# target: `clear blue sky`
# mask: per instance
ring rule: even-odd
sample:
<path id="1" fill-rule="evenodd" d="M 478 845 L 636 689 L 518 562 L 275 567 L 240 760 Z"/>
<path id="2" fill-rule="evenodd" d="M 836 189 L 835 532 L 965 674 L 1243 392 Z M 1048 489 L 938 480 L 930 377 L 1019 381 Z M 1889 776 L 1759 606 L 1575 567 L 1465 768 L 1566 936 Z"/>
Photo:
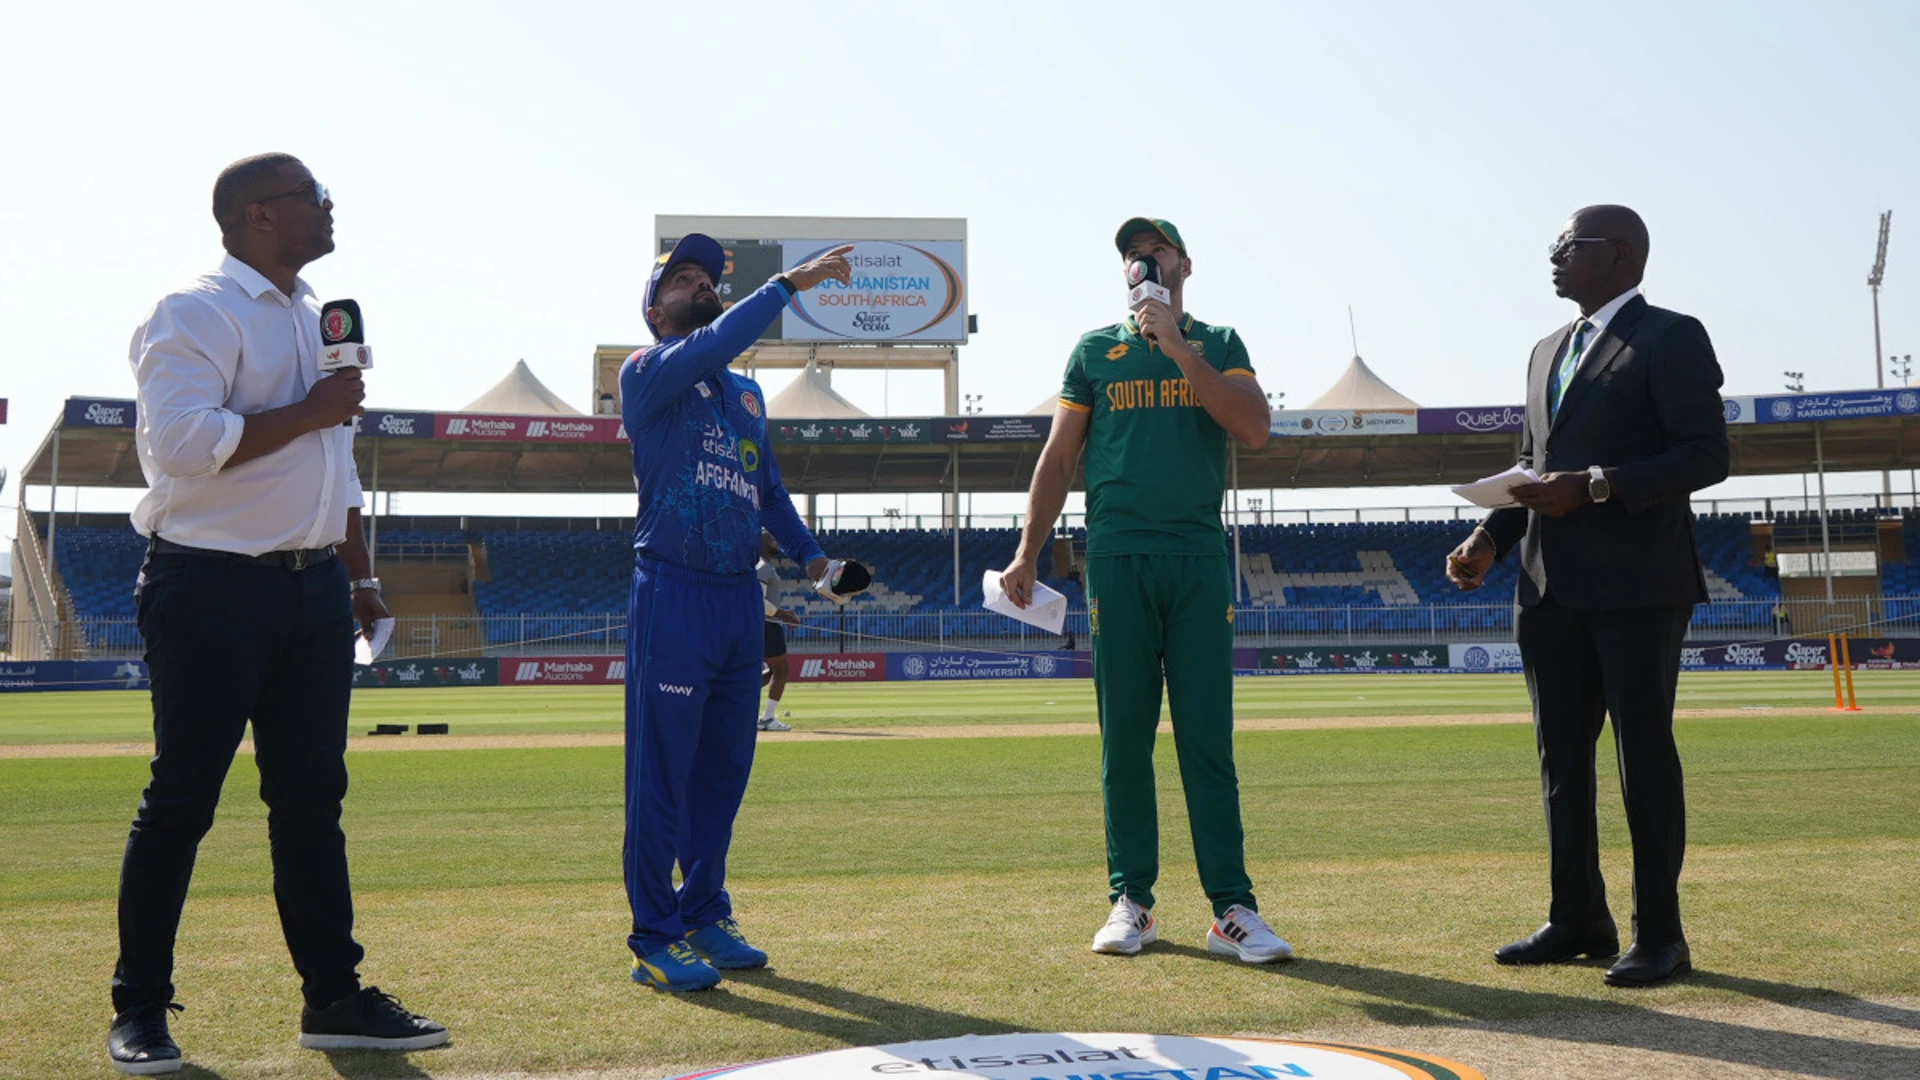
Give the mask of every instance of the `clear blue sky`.
<path id="1" fill-rule="evenodd" d="M 336 193 L 339 251 L 307 270 L 319 293 L 360 298 L 378 355 L 372 404 L 427 408 L 460 406 L 523 358 L 559 393 L 586 409 L 593 345 L 641 340 L 640 298 L 655 213 L 967 217 L 972 303 L 983 330 L 963 354 L 963 387 L 993 411 L 1022 412 L 1050 392 L 1077 333 L 1115 319 L 1121 291 L 1110 235 L 1124 217 L 1147 212 L 1179 223 L 1196 260 L 1188 307 L 1243 330 L 1266 387 L 1304 404 L 1336 377 L 1348 356 L 1346 306 L 1357 309 L 1361 352 L 1384 378 L 1425 406 L 1518 401 L 1528 346 L 1569 316 L 1547 283 L 1544 247 L 1572 208 L 1603 200 L 1636 206 L 1654 233 L 1648 295 L 1705 320 L 1735 394 L 1777 391 L 1783 369 L 1806 370 L 1810 390 L 1873 384 L 1867 277 L 1878 212 L 1896 210 L 1882 314 L 1888 352 L 1920 352 L 1919 3 L 1610 3 L 1601 19 L 1540 3 L 1110 3 L 624 4 L 30 5 L 10 16 L 12 49 L 0 75 L 9 162 L 0 177 L 0 313 L 9 339 L 0 385 L 13 414 L 0 432 L 0 461 L 18 472 L 67 395 L 132 396 L 125 344 L 148 304 L 219 256 L 208 204 L 212 178 L 227 161 L 270 148 L 298 153 Z M 887 403 L 896 414 L 938 412 L 938 380 L 894 375 Z M 1430 491 L 1304 493 L 1296 502 L 1448 500 Z M 843 376 L 840 389 L 878 413 L 881 382 Z M 398 508 L 423 513 L 446 506 L 422 495 Z M 119 496 L 92 493 L 82 508 L 120 507 Z M 1757 486 L 1798 492 L 1789 477 Z"/>

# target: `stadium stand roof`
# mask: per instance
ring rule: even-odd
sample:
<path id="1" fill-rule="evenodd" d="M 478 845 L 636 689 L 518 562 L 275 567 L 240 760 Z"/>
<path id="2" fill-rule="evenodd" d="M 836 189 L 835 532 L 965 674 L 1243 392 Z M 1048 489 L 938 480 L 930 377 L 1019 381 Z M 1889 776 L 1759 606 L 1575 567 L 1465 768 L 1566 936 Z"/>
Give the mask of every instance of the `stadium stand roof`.
<path id="1" fill-rule="evenodd" d="M 865 418 L 870 415 L 831 388 L 828 377 L 817 365 L 811 364 L 801 370 L 800 374 L 788 387 L 767 401 L 768 416 L 774 418 L 811 419 L 850 419 Z"/>
<path id="2" fill-rule="evenodd" d="M 510 372 L 490 389 L 459 410 L 471 413 L 494 413 L 530 416 L 578 416 L 583 415 L 544 385 L 522 359 L 518 361 Z"/>
<path id="3" fill-rule="evenodd" d="M 1373 372 L 1360 356 L 1355 355 L 1342 376 L 1319 397 L 1305 407 L 1309 409 L 1418 409 L 1417 403 L 1399 393 Z"/>
<path id="4" fill-rule="evenodd" d="M 370 409 L 361 419 L 355 455 L 366 486 L 377 490 L 472 492 L 631 492 L 631 455 L 618 418 L 410 412 Z M 1517 405 L 1436 409 L 1285 411 L 1275 413 L 1274 437 L 1261 450 L 1236 452 L 1237 479 L 1242 489 L 1433 485 L 1460 483 L 1503 471 L 1517 459 L 1522 411 Z M 1052 422 L 1049 415 L 888 418 L 776 419 L 770 428 L 784 478 L 795 493 L 1024 492 Z M 1816 471 L 1816 454 L 1829 472 L 1920 468 L 1920 389 L 1893 388 L 1834 394 L 1726 398 L 1734 475 L 1787 475 Z M 73 398 L 18 477 L 21 484 L 91 487 L 145 487 L 133 447 L 134 401 Z"/>

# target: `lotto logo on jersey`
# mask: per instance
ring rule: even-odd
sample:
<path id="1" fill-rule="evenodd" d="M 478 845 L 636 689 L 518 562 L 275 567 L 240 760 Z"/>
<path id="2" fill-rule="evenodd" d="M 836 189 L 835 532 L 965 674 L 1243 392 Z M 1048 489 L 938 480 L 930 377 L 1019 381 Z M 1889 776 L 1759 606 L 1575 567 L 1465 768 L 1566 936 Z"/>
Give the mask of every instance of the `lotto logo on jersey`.
<path id="1" fill-rule="evenodd" d="M 886 678 L 885 654 L 834 654 L 825 656 L 795 657 L 798 662 L 790 665 L 795 681 L 880 681 Z"/>

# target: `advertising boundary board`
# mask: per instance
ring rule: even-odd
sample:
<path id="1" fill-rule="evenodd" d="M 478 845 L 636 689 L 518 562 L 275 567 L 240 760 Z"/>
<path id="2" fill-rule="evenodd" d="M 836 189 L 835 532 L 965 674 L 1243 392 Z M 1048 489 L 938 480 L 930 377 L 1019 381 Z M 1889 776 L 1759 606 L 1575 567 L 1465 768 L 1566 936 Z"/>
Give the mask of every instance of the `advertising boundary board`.
<path id="1" fill-rule="evenodd" d="M 15 692 L 113 690 L 143 690 L 148 688 L 147 671 L 144 661 L 103 661 L 18 661 L 0 662 L 0 693 Z"/>
<path id="2" fill-rule="evenodd" d="M 546 655 L 542 656 L 503 656 L 498 659 L 498 685 L 611 685 L 625 683 L 626 663 L 624 655 Z"/>
<path id="3" fill-rule="evenodd" d="M 886 653 L 855 653 L 799 654 L 789 653 L 789 679 L 795 682 L 821 682 L 884 681 L 888 678 Z"/>
<path id="4" fill-rule="evenodd" d="M 353 674 L 354 689 L 486 686 L 499 686 L 500 659 L 491 657 L 475 658 L 420 659 L 397 661 L 378 661 L 368 666 L 356 665 Z"/>
<path id="5" fill-rule="evenodd" d="M 1233 660 L 1235 676 L 1517 674 L 1521 670 L 1518 646 L 1508 641 L 1424 646 L 1236 647 Z M 898 653 L 792 653 L 791 668 L 795 682 L 895 681 L 924 682 L 975 679 L 1091 678 L 1091 654 L 1085 651 L 1017 653 L 947 651 Z M 381 662 L 354 670 L 355 689 L 480 686 L 619 685 L 625 681 L 625 658 L 617 655 L 430 658 Z M 140 661 L 0 661 L 0 692 L 140 690 L 148 688 L 145 663 Z M 1828 641 L 1817 639 L 1683 646 L 1682 671 L 1754 671 L 1821 670 L 1828 668 Z M 1920 637 L 1849 639 L 1849 658 L 1855 670 L 1920 670 Z M 1420 662 L 1424 653 L 1435 662 Z"/>
<path id="6" fill-rule="evenodd" d="M 939 651 L 887 653 L 887 678 L 891 681 L 943 681 L 985 679 L 1014 679 L 1086 677 L 1091 675 L 1091 661 L 1080 659 L 1085 654 L 1057 651 L 1024 653 Z"/>
<path id="7" fill-rule="evenodd" d="M 1369 644 L 1272 648 L 1259 650 L 1259 668 L 1303 672 L 1332 672 L 1356 674 L 1403 671 L 1425 671 L 1448 667 L 1450 662 L 1444 646 L 1435 645 Z"/>

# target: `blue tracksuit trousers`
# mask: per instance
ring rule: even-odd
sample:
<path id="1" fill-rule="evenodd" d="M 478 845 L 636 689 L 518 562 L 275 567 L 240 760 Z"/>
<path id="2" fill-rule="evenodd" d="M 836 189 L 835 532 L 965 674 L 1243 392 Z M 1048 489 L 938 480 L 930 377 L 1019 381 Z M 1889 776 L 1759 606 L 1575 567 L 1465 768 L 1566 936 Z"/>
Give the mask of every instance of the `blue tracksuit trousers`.
<path id="1" fill-rule="evenodd" d="M 627 647 L 624 876 L 634 921 L 629 946 L 641 957 L 732 913 L 724 886 L 726 861 L 735 819 L 747 786 L 757 737 L 756 723 L 763 644 L 763 594 L 755 574 L 721 574 L 688 568 L 642 556 L 636 559 L 630 603 Z M 683 882 L 676 892 L 672 876 L 677 862 Z"/>

